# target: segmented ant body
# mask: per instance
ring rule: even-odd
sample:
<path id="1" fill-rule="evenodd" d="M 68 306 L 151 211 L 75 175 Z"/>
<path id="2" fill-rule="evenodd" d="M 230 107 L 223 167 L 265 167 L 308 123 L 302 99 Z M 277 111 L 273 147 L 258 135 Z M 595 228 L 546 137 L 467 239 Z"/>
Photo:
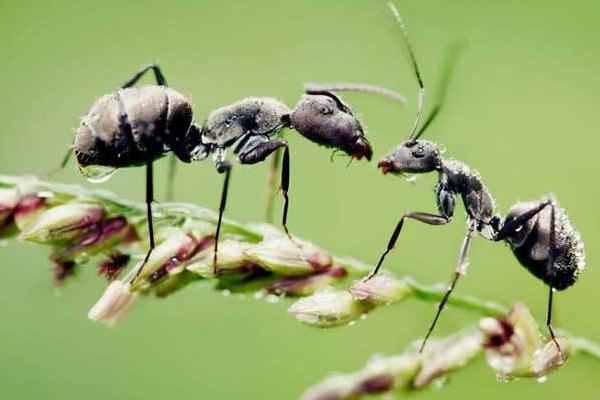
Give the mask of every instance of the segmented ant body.
<path id="1" fill-rule="evenodd" d="M 400 28 L 407 51 L 419 85 L 417 114 L 409 138 L 393 149 L 377 163 L 383 174 L 390 173 L 400 175 L 438 172 L 438 180 L 435 191 L 438 214 L 423 212 L 407 212 L 402 215 L 391 235 L 387 245 L 376 266 L 366 279 L 373 277 L 379 270 L 389 252 L 394 248 L 407 218 L 430 225 L 445 225 L 453 220 L 457 196 L 462 199 L 467 216 L 467 229 L 452 278 L 421 346 L 422 351 L 437 322 L 439 317 L 459 278 L 466 273 L 468 262 L 467 258 L 472 238 L 476 232 L 488 240 L 506 242 L 519 262 L 535 276 L 549 286 L 547 324 L 551 337 L 558 346 L 552 327 L 552 299 L 554 290 L 563 290 L 574 284 L 585 265 L 583 242 L 566 214 L 553 198 L 545 198 L 536 202 L 520 202 L 512 206 L 503 220 L 496 213 L 493 197 L 477 172 L 462 162 L 444 158 L 442 144 L 419 138 L 435 119 L 442 107 L 445 96 L 452 62 L 447 66 L 440 90 L 438 102 L 421 125 L 421 119 L 425 97 L 425 90 L 414 52 L 409 40 L 406 27 L 396 7 L 388 3 Z"/>
<path id="2" fill-rule="evenodd" d="M 283 127 L 291 128 L 317 144 L 343 151 L 353 158 L 371 160 L 372 148 L 365 136 L 362 126 L 349 107 L 331 92 L 320 90 L 308 91 L 293 109 L 275 99 L 267 97 L 249 97 L 213 111 L 202 126 L 194 122 L 191 103 L 185 96 L 166 85 L 166 80 L 157 64 L 150 64 L 139 71 L 118 90 L 98 99 L 82 120 L 76 134 L 73 148 L 81 171 L 91 181 L 105 181 L 118 168 L 146 165 L 146 198 L 150 249 L 146 256 L 146 262 L 155 245 L 151 205 L 153 198 L 153 161 L 170 152 L 183 162 L 199 161 L 212 155 L 217 171 L 225 175 L 219 210 L 214 256 L 215 268 L 217 261 L 218 241 L 227 194 L 232 164 L 226 158 L 226 150 L 231 147 L 240 164 L 255 164 L 283 148 L 283 159 L 281 173 L 281 187 L 285 200 L 283 211 L 282 224 L 287 234 L 288 189 L 289 185 L 289 151 L 287 142 L 277 135 Z M 149 69 L 155 73 L 156 85 L 132 87 Z M 68 160 L 68 156 L 63 161 L 63 167 Z"/>

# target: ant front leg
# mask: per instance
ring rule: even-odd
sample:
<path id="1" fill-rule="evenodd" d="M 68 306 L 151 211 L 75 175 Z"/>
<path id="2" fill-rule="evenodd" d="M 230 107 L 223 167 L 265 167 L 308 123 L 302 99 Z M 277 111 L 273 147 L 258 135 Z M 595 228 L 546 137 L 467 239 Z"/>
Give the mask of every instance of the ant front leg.
<path id="1" fill-rule="evenodd" d="M 413 219 L 431 225 L 444 225 L 450 222 L 453 218 L 456 200 L 456 196 L 455 192 L 451 190 L 441 181 L 436 186 L 436 198 L 440 215 L 438 215 L 422 212 L 410 212 L 406 213 L 401 217 L 394 230 L 388 242 L 386 249 L 381 256 L 377 265 L 365 280 L 368 280 L 377 274 L 385 258 L 390 251 L 394 249 L 396 243 L 404 224 L 405 219 Z"/>
<path id="2" fill-rule="evenodd" d="M 266 136 L 252 136 L 239 151 L 238 158 L 241 164 L 254 164 L 263 161 L 271 154 L 282 148 L 283 148 L 282 166 L 281 173 L 281 190 L 284 197 L 284 205 L 282 219 L 282 226 L 287 236 L 291 239 L 291 236 L 287 227 L 287 217 L 289 206 L 289 198 L 288 194 L 289 188 L 290 166 L 290 161 L 289 148 L 286 140 L 282 139 L 271 139 Z"/>
<path id="3" fill-rule="evenodd" d="M 394 230 L 388 242 L 386 249 L 381 256 L 376 266 L 366 279 L 369 280 L 377 274 L 380 268 L 389 252 L 395 248 L 396 243 L 406 219 L 411 219 L 422 222 L 429 225 L 444 225 L 448 223 L 452 220 L 452 215 L 438 215 L 422 212 L 408 212 L 401 217 Z"/>

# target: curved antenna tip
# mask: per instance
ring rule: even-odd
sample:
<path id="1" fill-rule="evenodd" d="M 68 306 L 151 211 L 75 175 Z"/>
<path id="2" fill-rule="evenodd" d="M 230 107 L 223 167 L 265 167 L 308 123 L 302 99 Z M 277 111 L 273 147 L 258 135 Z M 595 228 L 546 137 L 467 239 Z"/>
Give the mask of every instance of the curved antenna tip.
<path id="1" fill-rule="evenodd" d="M 393 90 L 378 86 L 368 84 L 345 82 L 335 82 L 333 83 L 326 83 L 322 84 L 310 83 L 306 83 L 304 86 L 305 91 L 326 91 L 337 92 L 346 91 L 368 93 L 384 97 L 399 103 L 404 106 L 407 105 L 408 102 L 405 96 Z"/>

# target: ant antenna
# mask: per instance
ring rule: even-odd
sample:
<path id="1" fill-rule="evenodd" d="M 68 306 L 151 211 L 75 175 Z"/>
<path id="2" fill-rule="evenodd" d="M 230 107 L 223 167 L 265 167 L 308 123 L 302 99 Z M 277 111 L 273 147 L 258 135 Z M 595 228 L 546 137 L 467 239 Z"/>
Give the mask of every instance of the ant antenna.
<path id="1" fill-rule="evenodd" d="M 308 95 L 319 95 L 326 96 L 332 99 L 337 105 L 339 109 L 345 112 L 352 114 L 351 110 L 340 98 L 329 90 L 317 87 L 318 88 L 307 88 L 304 92 Z"/>
<path id="2" fill-rule="evenodd" d="M 463 47 L 463 42 L 456 42 L 446 51 L 445 63 L 438 87 L 436 103 L 416 134 L 413 140 L 417 140 L 435 119 L 443 107 L 446 97 L 450 80 L 453 74 L 459 54 Z"/>
<path id="3" fill-rule="evenodd" d="M 409 55 L 412 67 L 417 79 L 419 87 L 418 98 L 418 103 L 416 117 L 408 140 L 413 142 L 417 140 L 416 134 L 422 115 L 425 99 L 425 90 L 420 71 L 413 48 L 411 44 L 407 29 L 398 9 L 392 2 L 387 2 L 388 6 L 393 15 L 402 34 L 402 37 L 407 51 Z"/>
<path id="4" fill-rule="evenodd" d="M 322 84 L 310 83 L 305 84 L 305 91 L 309 92 L 322 91 L 336 92 L 347 91 L 369 93 L 388 98 L 399 103 L 404 106 L 408 103 L 406 97 L 401 94 L 389 89 L 373 85 L 348 82 L 336 82 L 334 83 L 326 83 Z"/>

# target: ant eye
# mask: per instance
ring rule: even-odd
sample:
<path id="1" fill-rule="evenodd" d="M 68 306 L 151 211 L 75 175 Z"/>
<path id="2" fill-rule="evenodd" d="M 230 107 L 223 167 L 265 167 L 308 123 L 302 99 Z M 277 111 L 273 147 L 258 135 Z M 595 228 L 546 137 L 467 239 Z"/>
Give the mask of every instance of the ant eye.
<path id="1" fill-rule="evenodd" d="M 415 157 L 420 158 L 424 157 L 425 153 L 425 150 L 423 146 L 422 145 L 418 145 L 412 152 L 412 155 Z"/>
<path id="2" fill-rule="evenodd" d="M 319 107 L 319 112 L 324 115 L 334 114 L 333 113 L 333 109 L 327 106 L 323 106 Z"/>

